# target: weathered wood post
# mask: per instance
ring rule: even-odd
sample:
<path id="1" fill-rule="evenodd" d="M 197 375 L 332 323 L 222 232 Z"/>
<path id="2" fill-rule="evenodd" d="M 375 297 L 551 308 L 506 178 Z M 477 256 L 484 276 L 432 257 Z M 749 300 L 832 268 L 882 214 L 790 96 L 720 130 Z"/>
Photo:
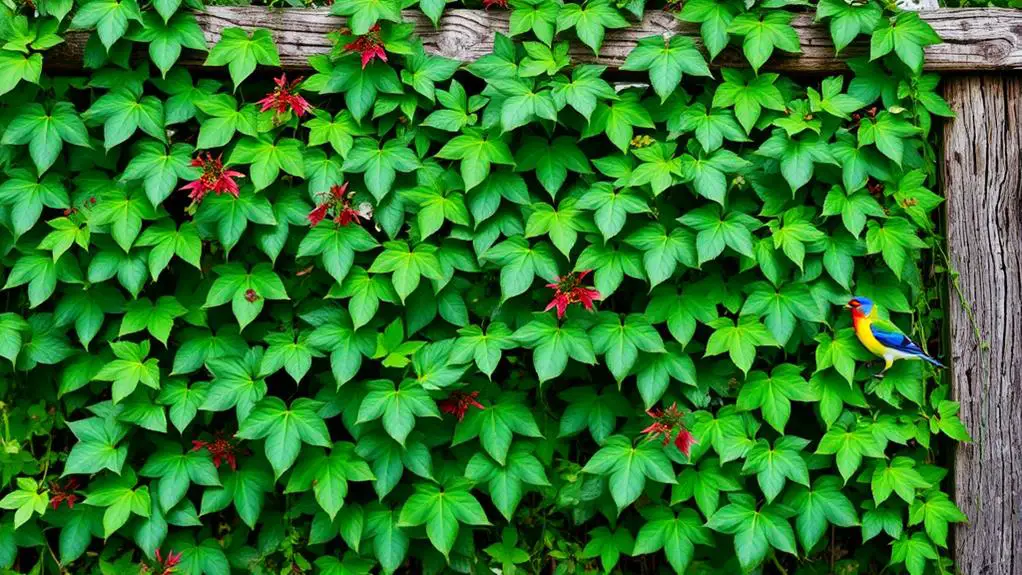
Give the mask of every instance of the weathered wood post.
<path id="1" fill-rule="evenodd" d="M 953 390 L 962 407 L 961 418 L 975 442 L 958 446 L 954 468 L 955 500 L 971 521 L 955 530 L 954 553 L 958 572 L 969 575 L 1022 575 L 1022 73 L 948 76 L 944 81 L 944 96 L 958 116 L 944 126 L 942 174 L 947 203 L 947 235 L 949 254 L 954 270 L 960 274 L 951 291 L 949 314 Z"/>

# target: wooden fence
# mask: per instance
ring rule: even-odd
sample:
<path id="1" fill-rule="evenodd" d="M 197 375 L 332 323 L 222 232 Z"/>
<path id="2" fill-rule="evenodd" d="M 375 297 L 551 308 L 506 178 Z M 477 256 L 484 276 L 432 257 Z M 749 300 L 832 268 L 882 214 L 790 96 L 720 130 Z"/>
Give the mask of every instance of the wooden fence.
<path id="1" fill-rule="evenodd" d="M 958 572 L 968 575 L 1022 575 L 1022 11 L 1002 9 L 938 9 L 919 11 L 945 42 L 926 49 L 925 69 L 942 72 L 944 96 L 958 117 L 944 123 L 940 172 L 946 203 L 946 234 L 955 280 L 950 287 L 948 312 L 953 392 L 962 405 L 961 417 L 975 441 L 958 447 L 954 469 L 955 499 L 971 522 L 955 528 L 953 547 Z M 287 9 L 275 11 L 260 7 L 210 7 L 196 16 L 211 46 L 224 28 L 266 28 L 274 34 L 285 69 L 306 69 L 308 56 L 330 51 L 326 34 L 341 27 L 342 19 L 330 16 L 327 9 Z M 405 12 L 428 51 L 468 62 L 490 52 L 495 32 L 508 32 L 508 12 L 448 9 L 437 28 L 419 12 Z M 792 22 L 801 39 L 801 55 L 772 57 L 765 69 L 810 74 L 845 71 L 843 59 L 869 53 L 866 43 L 852 44 L 837 58 L 826 27 L 813 22 L 812 15 L 800 15 Z M 685 23 L 665 12 L 650 12 L 639 25 L 625 30 L 608 30 L 599 57 L 583 46 L 572 46 L 573 61 L 620 66 L 639 38 L 655 34 L 683 34 L 701 44 L 697 25 Z M 47 68 L 80 69 L 87 33 L 72 33 L 46 59 Z M 185 50 L 181 62 L 187 66 L 201 67 L 205 55 Z M 724 51 L 714 65 L 743 65 L 741 58 Z"/>

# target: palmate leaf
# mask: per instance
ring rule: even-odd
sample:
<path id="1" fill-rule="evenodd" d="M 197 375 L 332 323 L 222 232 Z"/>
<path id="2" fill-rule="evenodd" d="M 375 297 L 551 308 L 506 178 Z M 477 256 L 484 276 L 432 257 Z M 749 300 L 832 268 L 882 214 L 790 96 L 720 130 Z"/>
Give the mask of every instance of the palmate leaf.
<path id="1" fill-rule="evenodd" d="M 638 71 L 648 70 L 651 83 L 655 91 L 664 103 L 681 81 L 683 74 L 698 76 L 712 76 L 705 61 L 690 39 L 680 35 L 675 35 L 666 40 L 660 36 L 653 36 L 641 39 L 628 56 L 621 70 Z"/>
<path id="2" fill-rule="evenodd" d="M 413 495 L 407 499 L 401 509 L 399 525 L 409 527 L 425 524 L 427 536 L 434 547 L 447 558 L 459 533 L 459 524 L 478 526 L 485 526 L 490 524 L 483 509 L 475 498 L 469 491 L 472 483 L 464 479 L 453 479 L 439 487 L 431 483 L 417 483 Z"/>
<path id="3" fill-rule="evenodd" d="M 772 549 L 796 555 L 795 535 L 788 520 L 792 510 L 779 504 L 766 505 L 757 509 L 756 501 L 748 495 L 730 495 L 731 502 L 716 512 L 707 523 L 707 528 L 720 532 L 734 535 L 734 546 L 739 562 L 745 570 L 758 566 Z"/>
<path id="4" fill-rule="evenodd" d="M 288 406 L 277 397 L 267 397 L 255 405 L 240 427 L 236 436 L 243 439 L 264 439 L 266 456 L 274 470 L 277 479 L 294 464 L 298 457 L 302 443 L 324 447 L 330 447 L 329 433 L 322 418 L 316 412 L 320 406 L 318 402 L 304 398 L 298 398 Z"/>
<path id="5" fill-rule="evenodd" d="M 542 464 L 532 453 L 532 447 L 528 444 L 522 443 L 515 446 L 508 455 L 505 464 L 497 463 L 482 453 L 477 453 L 469 460 L 465 472 L 466 479 L 487 484 L 490 496 L 494 504 L 505 518 L 510 521 L 528 486 L 546 486 L 550 485 Z"/>
<path id="6" fill-rule="evenodd" d="M 37 103 L 28 104 L 17 117 L 12 120 L 3 134 L 2 143 L 6 145 L 28 145 L 29 152 L 38 174 L 42 175 L 56 162 L 65 142 L 79 147 L 92 147 L 85 126 L 72 104 L 68 102 L 58 102 L 49 110 Z"/>
<path id="7" fill-rule="evenodd" d="M 369 481 L 374 479 L 373 474 L 366 463 L 357 457 L 354 444 L 344 442 L 337 442 L 332 447 L 329 455 L 318 449 L 310 448 L 308 456 L 303 458 L 288 481 L 285 493 L 300 492 L 312 489 L 318 503 L 333 521 L 343 505 L 348 490 L 347 481 Z"/>
<path id="8" fill-rule="evenodd" d="M 694 556 L 695 544 L 709 545 L 711 541 L 709 531 L 695 512 L 690 509 L 683 509 L 676 516 L 674 512 L 664 507 L 656 507 L 642 512 L 646 522 L 637 533 L 632 551 L 634 555 L 646 554 L 663 549 L 669 562 L 676 572 L 683 574 Z"/>
<path id="9" fill-rule="evenodd" d="M 454 433 L 453 444 L 457 445 L 477 437 L 484 450 L 499 464 L 504 465 L 512 442 L 513 434 L 540 439 L 542 435 L 530 410 L 522 403 L 523 399 L 521 394 L 508 392 L 501 395 L 483 410 L 471 410 L 457 426 Z"/>
<path id="10" fill-rule="evenodd" d="M 239 264 L 225 264 L 214 269 L 218 276 L 210 289 L 203 307 L 208 308 L 219 306 L 231 301 L 233 314 L 242 329 L 254 320 L 262 310 L 266 300 L 287 300 L 288 296 L 284 286 L 280 279 L 269 264 L 258 264 L 249 271 Z"/>
<path id="11" fill-rule="evenodd" d="M 658 442 L 643 441 L 637 446 L 633 446 L 632 441 L 623 436 L 616 435 L 607 439 L 602 448 L 593 455 L 583 468 L 584 472 L 608 477 L 610 492 L 619 510 L 634 502 L 645 488 L 647 478 L 657 482 L 670 484 L 677 483 L 669 460 Z"/>
<path id="12" fill-rule="evenodd" d="M 204 65 L 209 66 L 220 66 L 227 65 L 236 91 L 241 82 L 251 75 L 256 69 L 257 64 L 268 66 L 279 66 L 280 62 L 277 48 L 269 31 L 262 29 L 257 29 L 250 35 L 242 28 L 231 27 L 224 29 L 221 33 L 221 39 L 210 51 Z"/>
<path id="13" fill-rule="evenodd" d="M 540 382 L 557 377 L 566 369 L 569 358 L 588 365 L 596 365 L 596 359 L 592 342 L 585 332 L 584 324 L 573 319 L 561 324 L 550 314 L 537 315 L 537 317 L 514 333 L 514 339 L 533 350 L 533 364 Z"/>

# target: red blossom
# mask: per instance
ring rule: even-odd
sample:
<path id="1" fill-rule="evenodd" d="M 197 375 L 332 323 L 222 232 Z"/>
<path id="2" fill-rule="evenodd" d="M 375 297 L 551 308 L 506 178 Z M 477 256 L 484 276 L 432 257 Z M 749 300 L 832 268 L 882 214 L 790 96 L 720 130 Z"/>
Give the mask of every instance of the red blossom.
<path id="1" fill-rule="evenodd" d="M 317 206 L 308 214 L 308 218 L 310 226 L 313 227 L 320 223 L 325 218 L 330 207 L 329 203 L 324 203 Z"/>
<path id="2" fill-rule="evenodd" d="M 261 110 L 263 112 L 273 109 L 278 114 L 282 114 L 291 109 L 300 117 L 310 110 L 311 106 L 302 96 L 297 93 L 297 88 L 302 79 L 301 77 L 288 84 L 285 73 L 282 76 L 274 80 L 276 84 L 276 88 L 258 103 L 262 105 Z"/>
<path id="3" fill-rule="evenodd" d="M 690 456 L 691 446 L 697 443 L 693 435 L 684 425 L 683 419 L 684 415 L 678 408 L 675 402 L 665 410 L 651 409 L 646 412 L 654 421 L 642 431 L 650 439 L 661 436 L 663 445 L 670 443 L 672 438 L 675 445 L 684 455 Z"/>
<path id="4" fill-rule="evenodd" d="M 204 158 L 202 152 L 190 163 L 194 167 L 202 167 L 202 173 L 200 178 L 183 186 L 180 190 L 190 190 L 189 198 L 195 203 L 199 203 L 211 191 L 218 195 L 228 193 L 235 197 L 239 196 L 239 188 L 233 178 L 241 178 L 245 177 L 242 173 L 225 169 L 220 156 L 214 158 L 207 151 Z"/>
<path id="5" fill-rule="evenodd" d="M 589 311 L 593 310 L 593 302 L 602 298 L 598 290 L 582 285 L 582 280 L 593 270 L 587 270 L 579 272 L 572 272 L 564 276 L 557 277 L 555 283 L 551 283 L 546 286 L 555 290 L 554 297 L 546 307 L 544 311 L 556 308 L 558 319 L 563 318 L 569 305 L 575 303 L 581 303 L 585 309 Z"/>
<path id="6" fill-rule="evenodd" d="M 385 51 L 380 32 L 380 25 L 376 24 L 369 29 L 367 33 L 357 37 L 354 41 L 349 43 L 344 46 L 344 50 L 352 52 L 358 52 L 361 56 L 361 63 L 363 70 L 375 57 L 384 62 L 388 61 L 387 55 Z"/>
<path id="7" fill-rule="evenodd" d="M 458 391 L 454 391 L 446 398 L 436 403 L 443 413 L 455 415 L 458 421 L 462 421 L 470 406 L 482 410 L 486 408 L 475 399 L 479 396 L 479 391 L 466 392 Z"/>
<path id="8" fill-rule="evenodd" d="M 483 7 L 487 10 L 495 6 L 504 9 L 508 8 L 508 0 L 482 0 Z"/>
<path id="9" fill-rule="evenodd" d="M 78 482 L 76 478 L 69 478 L 62 486 L 56 482 L 50 482 L 49 486 L 49 490 L 51 494 L 50 502 L 51 508 L 57 510 L 61 503 L 66 502 L 69 509 L 73 509 L 78 497 L 74 492 L 78 487 Z"/>
<path id="10" fill-rule="evenodd" d="M 327 196 L 307 215 L 310 226 L 315 226 L 328 217 L 332 210 L 334 214 L 333 221 L 342 226 L 346 226 L 352 223 L 360 223 L 362 219 L 369 219 L 371 215 L 371 207 L 367 204 L 356 209 L 351 204 L 354 192 L 347 192 L 348 182 L 343 183 L 345 184 L 332 186 L 328 194 L 323 194 Z"/>
<path id="11" fill-rule="evenodd" d="M 215 468 L 219 468 L 222 461 L 226 460 L 232 470 L 237 470 L 236 456 L 238 452 L 237 445 L 230 440 L 218 434 L 213 441 L 193 440 L 193 451 L 197 451 L 204 448 L 211 454 Z"/>
<path id="12" fill-rule="evenodd" d="M 259 295 L 254 289 L 250 288 L 245 291 L 244 297 L 249 303 L 253 303 L 259 300 Z"/>
<path id="13" fill-rule="evenodd" d="M 162 556 L 160 549 L 156 549 L 155 553 L 156 561 L 154 565 L 142 565 L 141 573 L 152 573 L 155 575 L 169 575 L 176 572 L 176 568 L 180 564 L 182 557 L 182 552 L 175 553 L 172 551 L 168 553 L 166 557 Z"/>

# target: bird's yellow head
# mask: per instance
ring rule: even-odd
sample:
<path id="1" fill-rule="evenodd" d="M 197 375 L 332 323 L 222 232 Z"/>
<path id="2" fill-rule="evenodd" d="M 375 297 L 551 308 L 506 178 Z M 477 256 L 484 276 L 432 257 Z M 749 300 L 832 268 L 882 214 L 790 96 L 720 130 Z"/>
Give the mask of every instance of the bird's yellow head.
<path id="1" fill-rule="evenodd" d="M 852 298 L 846 305 L 847 308 L 851 309 L 854 315 L 869 316 L 873 310 L 874 303 L 869 298 L 858 296 Z"/>

